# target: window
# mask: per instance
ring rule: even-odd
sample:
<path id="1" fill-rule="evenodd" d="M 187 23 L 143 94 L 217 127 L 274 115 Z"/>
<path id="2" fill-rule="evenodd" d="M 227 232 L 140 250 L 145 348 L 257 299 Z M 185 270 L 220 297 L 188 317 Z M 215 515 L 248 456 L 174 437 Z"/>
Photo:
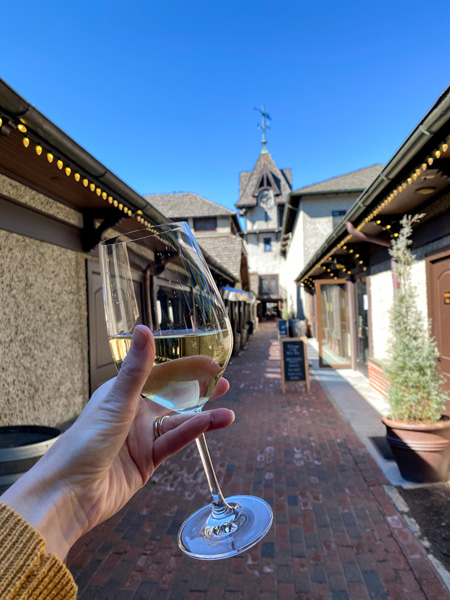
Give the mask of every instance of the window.
<path id="1" fill-rule="evenodd" d="M 270 296 L 274 297 L 278 296 L 278 275 L 267 275 L 260 277 L 260 294 L 264 296 Z"/>
<path id="2" fill-rule="evenodd" d="M 271 238 L 264 238 L 264 250 L 265 252 L 269 252 L 272 250 L 271 243 Z"/>
<path id="3" fill-rule="evenodd" d="M 332 213 L 333 225 L 333 229 L 335 229 L 342 220 L 342 217 L 345 215 L 347 211 L 343 210 L 333 210 Z"/>
<path id="4" fill-rule="evenodd" d="M 284 205 L 278 205 L 278 227 L 282 227 L 283 222 L 284 210 Z"/>
<path id="5" fill-rule="evenodd" d="M 194 218 L 194 231 L 207 231 L 216 230 L 217 226 L 217 217 L 201 217 L 199 218 Z"/>

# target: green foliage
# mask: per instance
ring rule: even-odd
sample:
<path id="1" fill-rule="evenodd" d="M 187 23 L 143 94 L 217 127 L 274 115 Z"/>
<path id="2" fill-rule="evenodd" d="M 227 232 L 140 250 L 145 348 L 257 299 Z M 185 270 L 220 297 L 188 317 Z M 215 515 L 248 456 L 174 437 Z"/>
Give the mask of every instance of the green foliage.
<path id="1" fill-rule="evenodd" d="M 390 253 L 395 262 L 399 288 L 396 292 L 390 315 L 391 337 L 390 341 L 389 362 L 386 371 L 389 383 L 389 401 L 391 409 L 390 418 L 403 421 L 430 423 L 438 421 L 446 404 L 447 396 L 441 387 L 443 380 L 438 369 L 435 352 L 435 343 L 429 332 L 429 324 L 425 323 L 417 304 L 418 298 L 417 291 L 412 281 L 411 269 L 416 259 L 410 249 L 412 229 L 412 224 L 424 215 L 417 215 L 413 217 L 406 215 L 402 218 L 399 236 L 393 241 Z"/>

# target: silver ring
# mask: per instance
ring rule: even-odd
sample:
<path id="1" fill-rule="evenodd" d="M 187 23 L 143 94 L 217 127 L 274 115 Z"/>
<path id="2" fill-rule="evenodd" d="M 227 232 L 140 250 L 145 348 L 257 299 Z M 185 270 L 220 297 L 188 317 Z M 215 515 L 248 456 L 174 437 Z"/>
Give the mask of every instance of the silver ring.
<path id="1" fill-rule="evenodd" d="M 155 421 L 153 425 L 154 437 L 156 439 L 163 435 L 162 428 L 162 424 L 165 419 L 169 417 L 169 415 L 165 415 L 160 417 L 156 420 Z"/>

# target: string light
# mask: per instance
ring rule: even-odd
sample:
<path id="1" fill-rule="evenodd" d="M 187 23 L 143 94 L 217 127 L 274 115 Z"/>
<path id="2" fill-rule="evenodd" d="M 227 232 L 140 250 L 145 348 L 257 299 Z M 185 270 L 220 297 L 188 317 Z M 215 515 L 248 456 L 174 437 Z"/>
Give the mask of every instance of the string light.
<path id="1" fill-rule="evenodd" d="M 63 160 L 59 159 L 55 162 L 59 170 L 64 169 L 66 175 L 69 176 L 73 173 L 74 178 L 76 182 L 82 181 L 83 185 L 85 188 L 89 187 L 92 192 L 94 192 L 105 201 L 122 211 L 126 215 L 131 217 L 134 216 L 141 223 L 150 228 L 153 225 L 145 219 L 144 219 L 142 210 L 138 210 L 134 214 L 132 209 L 128 207 L 116 200 L 110 195 L 85 177 L 83 179 L 79 172 L 73 172 L 72 168 L 68 166 L 65 166 Z M 26 134 L 28 130 L 24 123 L 17 123 L 16 127 L 22 134 Z M 46 156 L 48 163 L 53 163 L 55 157 L 50 151 L 46 151 Z M 43 147 L 38 143 L 35 147 L 36 154 L 40 156 L 44 151 Z M 30 144 L 30 138 L 24 135 L 22 142 L 25 148 L 28 148 Z M 3 119 L 0 116 L 0 128 L 4 123 Z"/>

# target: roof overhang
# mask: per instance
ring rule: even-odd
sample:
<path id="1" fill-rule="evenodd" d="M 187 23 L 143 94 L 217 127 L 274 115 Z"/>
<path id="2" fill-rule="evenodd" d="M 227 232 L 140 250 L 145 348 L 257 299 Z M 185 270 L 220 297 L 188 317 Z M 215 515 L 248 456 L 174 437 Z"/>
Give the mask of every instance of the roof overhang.
<path id="1" fill-rule="evenodd" d="M 0 79 L 0 116 L 2 123 L 0 130 L 0 172 L 56 200 L 72 207 L 90 218 L 104 218 L 107 214 L 110 223 L 114 223 L 115 228 L 122 232 L 131 231 L 143 226 L 167 222 L 167 218 L 90 154 L 47 118 Z"/>

